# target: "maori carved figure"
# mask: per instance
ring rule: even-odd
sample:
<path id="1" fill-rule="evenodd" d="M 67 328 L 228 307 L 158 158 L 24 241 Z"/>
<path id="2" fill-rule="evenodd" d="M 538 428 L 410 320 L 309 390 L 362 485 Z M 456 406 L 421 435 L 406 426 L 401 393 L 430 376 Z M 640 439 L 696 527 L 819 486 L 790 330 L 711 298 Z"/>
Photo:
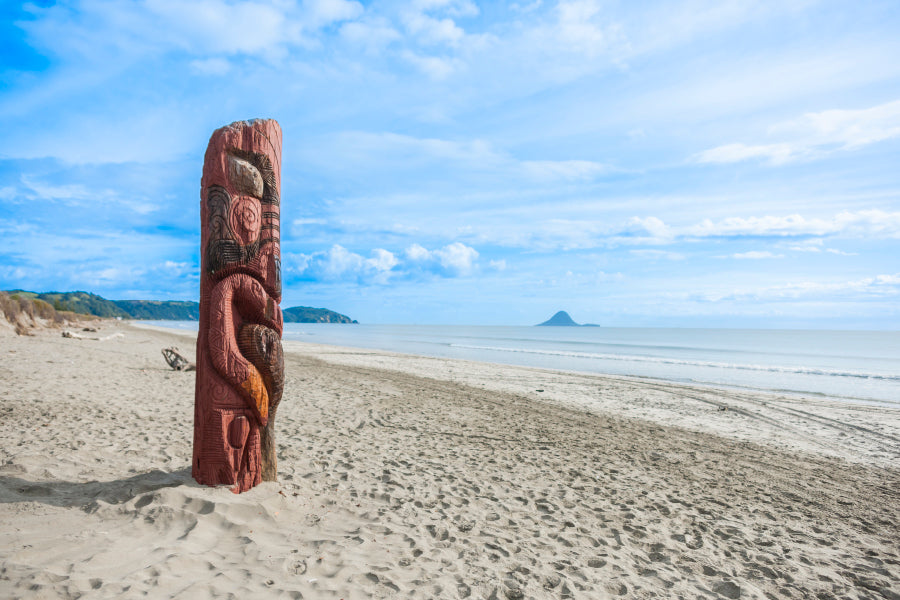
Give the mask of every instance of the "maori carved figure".
<path id="1" fill-rule="evenodd" d="M 283 389 L 284 371 L 281 341 L 283 319 L 279 304 L 281 297 L 280 236 L 280 195 L 281 129 L 275 120 L 239 121 L 213 132 L 206 152 L 201 185 L 201 268 L 200 317 L 197 352 L 192 475 L 198 483 L 209 485 L 228 484 L 236 494 L 248 490 L 263 481 L 275 481 L 277 468 L 274 438 L 274 420 Z"/>

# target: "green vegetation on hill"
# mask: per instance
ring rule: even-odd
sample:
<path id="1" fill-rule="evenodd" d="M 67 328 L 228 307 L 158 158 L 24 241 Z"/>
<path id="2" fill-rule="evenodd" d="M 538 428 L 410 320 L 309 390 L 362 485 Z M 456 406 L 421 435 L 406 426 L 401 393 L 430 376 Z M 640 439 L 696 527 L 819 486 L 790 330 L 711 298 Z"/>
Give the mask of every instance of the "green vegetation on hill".
<path id="1" fill-rule="evenodd" d="M 323 308 L 315 308 L 298 306 L 285 309 L 283 312 L 284 322 L 301 323 L 357 323 L 357 321 L 353 320 L 346 316 Z"/>
<path id="2" fill-rule="evenodd" d="M 199 320 L 199 303 L 191 301 L 163 301 L 141 300 L 119 300 L 114 303 L 133 319 L 156 320 Z"/>
<path id="3" fill-rule="evenodd" d="M 71 292 L 56 292 L 38 293 L 20 290 L 13 290 L 7 293 L 13 296 L 46 302 L 57 311 L 67 311 L 79 314 L 110 318 L 118 317 L 123 318 L 157 320 L 197 320 L 199 316 L 199 303 L 184 301 L 155 301 L 133 300 L 112 301 L 95 294 L 81 291 Z"/>
<path id="4" fill-rule="evenodd" d="M 15 302 L 19 298 L 46 303 L 56 311 L 67 311 L 80 314 L 104 317 L 118 317 L 130 319 L 153 320 L 199 320 L 199 303 L 191 301 L 120 300 L 112 301 L 88 292 L 55 292 L 39 293 L 20 290 L 13 290 L 8 293 Z M 283 310 L 284 322 L 307 323 L 358 323 L 346 316 L 323 308 L 294 307 Z"/>
<path id="5" fill-rule="evenodd" d="M 94 318 L 86 315 L 77 314 L 67 311 L 58 311 L 49 303 L 36 297 L 37 295 L 29 292 L 11 293 L 0 291 L 0 313 L 14 328 L 16 333 L 20 335 L 28 335 L 32 327 L 52 326 Z"/>
<path id="6" fill-rule="evenodd" d="M 37 293 L 20 290 L 12 290 L 8 294 L 34 299 L 38 299 L 48 303 L 57 311 L 68 311 L 80 314 L 93 315 L 101 317 L 116 317 L 129 318 L 129 314 L 114 302 L 97 295 L 83 291 L 69 292 L 57 292 Z"/>

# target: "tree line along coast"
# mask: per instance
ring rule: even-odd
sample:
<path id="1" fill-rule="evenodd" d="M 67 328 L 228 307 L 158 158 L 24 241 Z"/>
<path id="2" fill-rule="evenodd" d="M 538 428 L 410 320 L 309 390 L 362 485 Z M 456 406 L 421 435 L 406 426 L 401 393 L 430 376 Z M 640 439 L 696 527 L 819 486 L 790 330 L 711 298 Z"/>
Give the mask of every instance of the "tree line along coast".
<path id="1" fill-rule="evenodd" d="M 14 324 L 25 319 L 33 321 L 37 318 L 52 322 L 67 320 L 76 320 L 83 317 L 117 318 L 143 320 L 199 320 L 199 303 L 192 301 L 122 300 L 110 300 L 89 292 L 52 292 L 40 293 L 21 290 L 0 291 L 0 307 L 7 321 Z M 283 309 L 284 322 L 307 323 L 358 323 L 348 316 L 323 308 L 298 306 Z"/>

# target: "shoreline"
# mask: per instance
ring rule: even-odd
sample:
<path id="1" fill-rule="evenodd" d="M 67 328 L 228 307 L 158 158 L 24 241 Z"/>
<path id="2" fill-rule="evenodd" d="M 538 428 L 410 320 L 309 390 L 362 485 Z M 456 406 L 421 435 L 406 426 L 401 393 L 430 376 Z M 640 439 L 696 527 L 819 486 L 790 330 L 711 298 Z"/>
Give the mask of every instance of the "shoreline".
<path id="1" fill-rule="evenodd" d="M 284 340 L 284 352 L 311 356 L 333 364 L 384 369 L 506 393 L 513 393 L 537 402 L 549 402 L 597 414 L 607 413 L 629 418 L 638 418 L 662 425 L 672 425 L 740 440 L 771 444 L 775 448 L 841 458 L 848 461 L 885 466 L 895 465 L 900 459 L 900 407 L 845 402 L 841 397 L 686 383 L 648 377 L 591 373 L 418 355 L 374 349 Z M 196 332 L 130 322 L 134 326 L 196 340 Z M 626 404 L 611 398 L 619 386 L 627 386 L 645 392 Z"/>
<path id="2" fill-rule="evenodd" d="M 900 443 L 890 440 L 895 422 L 876 430 L 869 411 L 849 411 L 850 422 L 830 423 L 831 416 L 804 414 L 789 399 L 756 404 L 757 396 L 630 380 L 287 342 L 285 394 L 278 415 L 279 479 L 240 495 L 198 485 L 190 478 L 193 374 L 168 370 L 159 350 L 175 344 L 193 359 L 193 332 L 178 333 L 105 323 L 100 334 L 124 333 L 124 337 L 100 341 L 61 338 L 58 330 L 27 338 L 3 337 L 0 386 L 0 596 L 113 597 L 146 593 L 156 597 L 287 596 L 349 598 L 891 598 L 900 585 L 900 472 L 894 458 Z M 808 430 L 811 439 L 789 440 Z"/>
<path id="3" fill-rule="evenodd" d="M 658 355 L 648 349 L 633 355 L 606 354 L 611 350 L 574 351 L 560 346 L 570 342 L 563 331 L 559 337 L 530 339 L 532 327 L 515 327 L 500 337 L 508 335 L 526 344 L 521 346 L 493 338 L 499 333 L 481 333 L 507 328 L 485 327 L 439 327 L 397 326 L 396 330 L 375 325 L 372 331 L 362 330 L 359 336 L 347 334 L 352 330 L 341 327 L 324 330 L 316 329 L 320 324 L 305 324 L 315 329 L 308 330 L 301 324 L 293 324 L 300 328 L 285 332 L 285 340 L 317 344 L 370 349 L 378 351 L 544 369 L 584 375 L 618 376 L 736 392 L 774 394 L 805 398 L 825 398 L 853 404 L 900 409 L 900 380 L 894 372 L 884 370 L 893 367 L 891 349 L 883 364 L 868 370 L 858 360 L 853 364 L 839 365 L 813 355 L 804 356 L 802 366 L 794 360 L 769 362 L 758 356 L 733 363 L 709 354 L 710 346 L 701 343 L 691 356 Z M 662 339 L 653 343 L 671 344 L 680 343 L 670 339 Z M 541 347 L 530 347 L 533 341 L 541 341 Z M 156 322 L 160 327 L 169 328 L 171 324 Z M 798 352 L 810 352 L 808 344 L 805 349 L 797 348 Z M 468 339 L 475 339 L 474 345 L 466 345 Z M 728 330 L 710 329 L 718 334 Z"/>

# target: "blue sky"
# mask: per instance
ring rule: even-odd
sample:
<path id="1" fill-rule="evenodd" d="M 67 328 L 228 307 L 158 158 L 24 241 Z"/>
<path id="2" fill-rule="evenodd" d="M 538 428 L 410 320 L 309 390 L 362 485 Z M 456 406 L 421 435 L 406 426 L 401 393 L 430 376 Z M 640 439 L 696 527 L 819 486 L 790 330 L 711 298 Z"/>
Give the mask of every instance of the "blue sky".
<path id="1" fill-rule="evenodd" d="M 232 121 L 257 117 L 276 118 L 284 131 L 282 194 L 283 305 L 325 306 L 368 323 L 533 324 L 564 308 L 578 321 L 612 325 L 654 326 L 900 328 L 900 11 L 898 2 L 736 1 L 610 2 L 595 0 L 476 3 L 465 0 L 421 0 L 416 2 L 163 0 L 73 0 L 64 2 L 3 3 L 0 29 L 0 289 L 89 290 L 114 299 L 197 299 L 199 263 L 199 183 L 205 146 L 213 130 Z"/>

